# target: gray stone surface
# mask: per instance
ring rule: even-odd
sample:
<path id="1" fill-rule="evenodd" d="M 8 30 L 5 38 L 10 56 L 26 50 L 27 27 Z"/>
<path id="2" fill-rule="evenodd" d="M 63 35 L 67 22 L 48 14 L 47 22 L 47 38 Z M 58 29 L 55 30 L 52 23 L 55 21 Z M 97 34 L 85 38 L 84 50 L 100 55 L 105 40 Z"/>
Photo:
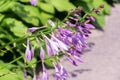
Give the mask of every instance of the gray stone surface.
<path id="1" fill-rule="evenodd" d="M 63 59 L 62 62 L 65 68 L 68 70 L 69 74 L 69 79 L 67 80 L 120 80 L 120 5 L 116 5 L 116 7 L 115 8 L 111 8 L 111 14 L 110 16 L 106 16 L 106 27 L 104 28 L 104 32 L 97 32 L 93 31 L 93 34 L 95 35 L 91 35 L 91 38 L 89 40 L 90 49 L 87 50 L 83 56 L 81 56 L 84 61 L 84 63 L 79 63 L 78 61 L 79 66 L 77 67 L 72 66 L 69 62 Z M 54 70 L 49 70 L 50 79 L 48 80 L 55 80 L 55 78 L 53 76 Z"/>

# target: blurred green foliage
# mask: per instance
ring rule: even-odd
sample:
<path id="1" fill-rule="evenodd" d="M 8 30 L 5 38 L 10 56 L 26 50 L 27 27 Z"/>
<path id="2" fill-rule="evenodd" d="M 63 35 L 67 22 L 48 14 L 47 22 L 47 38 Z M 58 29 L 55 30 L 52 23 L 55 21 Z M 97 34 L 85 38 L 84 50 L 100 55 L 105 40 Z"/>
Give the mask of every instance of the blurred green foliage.
<path id="1" fill-rule="evenodd" d="M 70 9 L 73 9 L 78 6 L 82 6 L 83 7 L 85 12 L 88 13 L 95 7 L 97 7 L 101 4 L 104 4 L 105 8 L 103 9 L 99 15 L 95 14 L 91 14 L 96 18 L 96 22 L 92 23 L 97 27 L 100 27 L 98 28 L 104 27 L 105 23 L 105 14 L 110 14 L 110 2 L 114 3 L 114 0 L 109 1 L 107 0 L 38 0 L 38 2 L 37 6 L 32 6 L 29 1 L 30 0 L 0 0 L 0 60 L 0 80 L 4 80 L 8 79 L 15 80 L 22 80 L 23 76 L 23 70 L 22 72 L 24 66 L 23 62 L 23 58 L 21 61 L 21 59 L 17 61 L 13 64 L 9 64 L 9 66 L 5 67 L 2 70 L 1 67 L 2 67 L 10 62 L 14 60 L 20 56 L 23 55 L 25 50 L 22 44 L 23 43 L 25 43 L 27 28 L 29 27 L 46 25 L 48 19 L 53 19 L 57 18 L 61 20 L 63 20 L 67 13 Z M 51 67 L 53 65 L 49 64 L 49 61 L 47 61 L 46 60 L 46 64 Z M 33 62 L 37 60 L 35 58 L 35 60 Z M 49 31 L 49 30 L 50 29 L 46 30 Z M 46 31 L 45 29 L 44 31 Z"/>

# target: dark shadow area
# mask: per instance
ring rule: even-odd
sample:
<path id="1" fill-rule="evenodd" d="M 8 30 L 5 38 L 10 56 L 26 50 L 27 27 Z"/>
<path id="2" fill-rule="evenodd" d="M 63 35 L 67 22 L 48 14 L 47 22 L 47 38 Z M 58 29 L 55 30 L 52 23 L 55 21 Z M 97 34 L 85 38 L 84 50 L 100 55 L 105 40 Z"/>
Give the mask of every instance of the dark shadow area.
<path id="1" fill-rule="evenodd" d="M 78 74 L 83 74 L 81 73 L 92 71 L 91 69 L 79 69 L 69 72 L 68 73 L 70 77 L 77 77 Z M 53 76 L 54 77 L 55 77 L 55 73 L 51 75 Z"/>
<path id="2" fill-rule="evenodd" d="M 83 53 L 90 52 L 93 47 L 94 45 L 95 47 L 95 43 L 91 42 L 90 42 L 86 45 L 88 45 L 88 48 L 84 49 L 83 52 Z"/>
<path id="3" fill-rule="evenodd" d="M 77 77 L 77 74 L 81 74 L 85 72 L 92 71 L 91 69 L 77 69 L 79 70 L 75 70 L 71 72 L 70 71 L 70 76 L 73 77 Z"/>

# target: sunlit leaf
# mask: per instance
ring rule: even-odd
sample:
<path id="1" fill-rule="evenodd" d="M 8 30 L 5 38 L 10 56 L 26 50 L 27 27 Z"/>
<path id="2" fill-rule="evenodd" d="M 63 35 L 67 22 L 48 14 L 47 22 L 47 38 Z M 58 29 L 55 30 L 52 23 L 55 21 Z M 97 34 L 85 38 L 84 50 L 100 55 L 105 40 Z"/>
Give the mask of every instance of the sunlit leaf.
<path id="1" fill-rule="evenodd" d="M 59 11 L 69 11 L 70 9 L 74 9 L 76 7 L 74 5 L 67 0 L 51 0 L 51 4 Z"/>
<path id="2" fill-rule="evenodd" d="M 27 32 L 27 28 L 26 27 L 22 22 L 12 18 L 6 18 L 8 19 L 4 19 L 4 23 L 7 27 L 8 25 L 10 29 L 14 34 L 15 35 L 19 37 L 21 37 L 25 35 L 25 32 Z"/>

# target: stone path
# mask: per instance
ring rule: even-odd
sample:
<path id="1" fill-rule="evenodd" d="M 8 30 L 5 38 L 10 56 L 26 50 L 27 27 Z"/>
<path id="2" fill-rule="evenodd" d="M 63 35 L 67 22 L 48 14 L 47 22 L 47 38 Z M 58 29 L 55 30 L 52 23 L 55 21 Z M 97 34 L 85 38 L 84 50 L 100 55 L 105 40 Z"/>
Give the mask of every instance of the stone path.
<path id="1" fill-rule="evenodd" d="M 93 32 L 94 35 L 90 38 L 89 43 L 90 47 L 91 45 L 90 51 L 87 51 L 82 57 L 82 58 L 84 61 L 84 63 L 79 63 L 79 66 L 77 67 L 72 66 L 68 61 L 64 61 L 64 59 L 62 62 L 65 67 L 68 71 L 70 75 L 68 76 L 70 76 L 68 80 L 120 80 L 120 5 L 116 5 L 116 7 L 115 8 L 111 8 L 111 14 L 110 16 L 106 16 L 106 27 L 104 29 L 104 33 L 100 32 L 96 33 L 97 32 Z M 55 80 L 55 77 L 54 79 L 52 74 L 54 73 L 54 70 L 48 70 L 50 71 L 50 76 L 50 80 Z"/>

